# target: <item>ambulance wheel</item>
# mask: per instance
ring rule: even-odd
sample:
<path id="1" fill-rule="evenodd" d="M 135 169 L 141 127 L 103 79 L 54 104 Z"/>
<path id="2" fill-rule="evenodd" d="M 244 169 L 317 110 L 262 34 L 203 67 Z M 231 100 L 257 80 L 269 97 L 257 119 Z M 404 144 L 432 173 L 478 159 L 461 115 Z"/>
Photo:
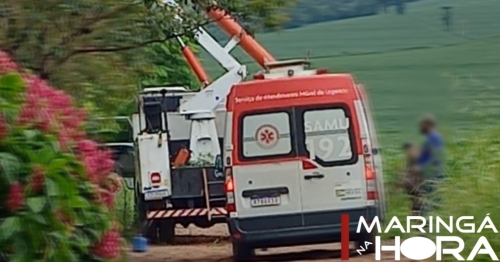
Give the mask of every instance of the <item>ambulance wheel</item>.
<path id="1" fill-rule="evenodd" d="M 375 233 L 373 232 L 369 233 L 365 232 L 361 237 L 360 239 L 356 241 L 356 243 L 355 247 L 357 248 L 361 247 L 365 248 L 365 252 L 362 253 L 367 254 L 372 254 L 376 252 L 375 247 Z M 366 242 L 368 242 L 371 244 L 366 245 L 365 241 Z"/>
<path id="2" fill-rule="evenodd" d="M 172 219 L 164 219 L 158 221 L 159 225 L 159 237 L 161 242 L 168 244 L 173 244 L 175 241 L 175 221 Z"/>
<path id="3" fill-rule="evenodd" d="M 232 245 L 233 257 L 233 261 L 238 262 L 249 261 L 255 256 L 255 252 L 253 248 L 246 246 L 243 244 L 238 244 L 233 242 Z"/>

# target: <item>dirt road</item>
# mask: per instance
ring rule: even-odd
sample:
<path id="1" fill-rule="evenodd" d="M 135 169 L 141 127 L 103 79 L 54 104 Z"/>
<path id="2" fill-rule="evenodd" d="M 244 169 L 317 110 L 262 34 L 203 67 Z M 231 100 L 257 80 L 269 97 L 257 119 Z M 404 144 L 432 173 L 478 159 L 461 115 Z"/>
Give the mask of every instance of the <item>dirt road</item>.
<path id="1" fill-rule="evenodd" d="M 231 247 L 227 230 L 225 225 L 218 225 L 212 228 L 204 230 L 195 227 L 186 229 L 181 228 L 176 229 L 178 244 L 171 246 L 150 246 L 147 253 L 134 253 L 130 252 L 130 261 L 139 262 L 231 262 Z M 338 244 L 329 244 L 327 245 L 307 246 L 270 249 L 266 251 L 257 250 L 257 256 L 255 261 L 272 261 L 287 262 L 310 261 L 320 262 L 329 261 L 340 261 L 340 253 Z M 355 261 L 374 261 L 374 255 L 370 255 L 356 256 L 352 255 L 350 260 Z M 382 261 L 394 261 L 394 257 L 386 255 L 382 257 Z"/>

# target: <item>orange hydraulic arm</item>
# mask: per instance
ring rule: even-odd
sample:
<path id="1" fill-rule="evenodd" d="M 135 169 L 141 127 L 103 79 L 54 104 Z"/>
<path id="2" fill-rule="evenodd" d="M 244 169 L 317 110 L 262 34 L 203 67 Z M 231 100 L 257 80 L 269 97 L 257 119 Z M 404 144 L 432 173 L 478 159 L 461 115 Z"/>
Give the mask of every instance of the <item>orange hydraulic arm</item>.
<path id="1" fill-rule="evenodd" d="M 224 10 L 216 8 L 212 8 L 206 13 L 231 37 L 237 37 L 239 40 L 239 45 L 255 60 L 264 68 L 268 62 L 276 62 L 275 58 L 264 49 L 253 37 L 246 33 L 246 31 L 228 14 Z"/>
<path id="2" fill-rule="evenodd" d="M 200 82 L 204 85 L 202 86 L 205 87 L 210 83 L 210 81 L 209 77 L 201 63 L 194 53 L 191 48 L 184 43 L 180 37 L 177 37 L 177 40 L 181 46 L 181 50 L 184 56 L 188 63 Z"/>

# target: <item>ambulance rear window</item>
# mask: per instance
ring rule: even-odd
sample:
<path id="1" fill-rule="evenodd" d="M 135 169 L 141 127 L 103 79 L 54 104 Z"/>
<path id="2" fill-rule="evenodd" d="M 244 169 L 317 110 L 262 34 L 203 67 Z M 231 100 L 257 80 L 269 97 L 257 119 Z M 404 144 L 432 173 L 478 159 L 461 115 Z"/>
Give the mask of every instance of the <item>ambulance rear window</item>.
<path id="1" fill-rule="evenodd" d="M 312 159 L 323 167 L 329 167 L 357 162 L 357 154 L 354 152 L 355 148 L 353 130 L 351 123 L 350 115 L 347 107 L 341 106 L 319 108 L 311 107 L 296 110 L 298 123 L 298 137 L 300 153 Z"/>
<path id="2" fill-rule="evenodd" d="M 240 141 L 242 141 L 240 151 L 241 158 L 250 160 L 251 159 L 273 158 L 294 155 L 294 149 L 291 134 L 291 126 L 292 126 L 290 113 L 286 111 L 271 112 L 252 114 L 247 114 L 242 118 L 240 126 Z"/>

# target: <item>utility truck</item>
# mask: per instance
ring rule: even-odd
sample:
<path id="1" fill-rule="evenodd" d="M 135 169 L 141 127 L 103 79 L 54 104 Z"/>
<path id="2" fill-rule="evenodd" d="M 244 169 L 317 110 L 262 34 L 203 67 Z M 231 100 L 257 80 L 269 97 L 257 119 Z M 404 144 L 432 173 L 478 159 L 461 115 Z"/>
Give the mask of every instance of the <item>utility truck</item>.
<path id="1" fill-rule="evenodd" d="M 137 112 L 132 118 L 136 148 L 137 181 L 136 192 L 141 219 L 149 224 L 147 237 L 154 242 L 158 237 L 161 242 L 172 242 L 174 238 L 174 228 L 177 223 L 186 227 L 193 224 L 204 229 L 218 223 L 225 223 L 227 213 L 225 209 L 226 199 L 223 174 L 215 169 L 216 156 L 220 156 L 224 131 L 225 111 L 225 98 L 233 85 L 242 81 L 247 76 L 246 67 L 240 64 L 229 52 L 240 43 L 245 43 L 254 39 L 240 39 L 236 33 L 226 46 L 222 46 L 208 33 L 201 26 L 194 30 L 195 40 L 210 54 L 216 59 L 227 72 L 211 83 L 200 62 L 179 36 L 177 40 L 187 61 L 203 85 L 199 92 L 192 92 L 181 86 L 147 87 L 138 95 Z M 181 10 L 175 18 L 177 22 L 182 22 Z M 166 1 L 165 4 L 177 7 L 175 1 Z"/>

